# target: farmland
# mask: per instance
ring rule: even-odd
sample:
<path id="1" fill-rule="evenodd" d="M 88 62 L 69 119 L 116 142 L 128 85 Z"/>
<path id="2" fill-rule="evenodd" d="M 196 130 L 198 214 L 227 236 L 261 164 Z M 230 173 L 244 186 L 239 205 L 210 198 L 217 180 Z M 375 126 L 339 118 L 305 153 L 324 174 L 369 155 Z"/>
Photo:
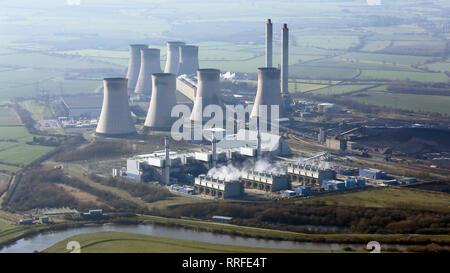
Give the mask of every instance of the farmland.
<path id="1" fill-rule="evenodd" d="M 447 43 L 449 37 L 437 27 L 447 19 L 438 12 L 446 5 L 441 1 L 431 1 L 421 5 L 415 5 L 403 0 L 387 4 L 381 9 L 359 3 L 350 5 L 337 1 L 327 1 L 320 3 L 313 1 L 292 2 L 288 0 L 279 6 L 261 5 L 257 7 L 246 1 L 230 1 L 225 5 L 219 2 L 210 4 L 207 9 L 200 12 L 192 7 L 196 3 L 168 3 L 164 5 L 131 0 L 126 4 L 116 3 L 106 8 L 108 14 L 115 14 L 113 21 L 109 16 L 100 16 L 92 8 L 81 11 L 61 4 L 56 6 L 48 0 L 40 2 L 41 13 L 37 13 L 31 9 L 37 5 L 31 1 L 27 12 L 20 12 L 13 6 L 4 5 L 5 18 L 8 22 L 8 29 L 0 34 L 0 101 L 10 100 L 18 96 L 31 97 L 43 94 L 62 94 L 100 92 L 102 77 L 125 76 L 128 59 L 128 43 L 146 43 L 161 50 L 161 68 L 165 65 L 167 40 L 181 40 L 200 46 L 199 55 L 201 68 L 212 67 L 227 71 L 255 74 L 258 67 L 264 66 L 264 20 L 272 18 L 274 25 L 273 67 L 280 65 L 280 29 L 282 23 L 287 22 L 290 30 L 290 91 L 295 92 L 325 95 L 342 95 L 352 93 L 350 98 L 360 101 L 354 80 L 358 81 L 357 85 L 366 87 L 376 82 L 386 84 L 392 81 L 403 80 L 436 83 L 447 83 L 449 79 L 445 72 L 449 71 Z M 447 113 L 443 107 L 433 107 L 439 98 L 432 96 L 420 97 L 424 104 L 423 110 L 442 113 Z M 378 105 L 382 103 L 396 108 L 390 94 L 373 95 L 381 98 L 364 102 Z M 397 107 L 416 111 L 416 102 L 409 96 L 407 102 Z M 342 87 L 332 87 L 326 81 L 342 81 Z M 305 82 L 309 80 L 322 80 L 321 85 Z M 402 4 L 408 4 L 408 14 L 402 8 Z M 431 18 L 426 24 L 421 18 L 425 16 Z M 86 16 L 92 16 L 92 21 L 85 22 Z M 50 7 L 58 9 L 60 13 L 55 13 Z M 173 13 L 178 15 L 175 21 L 172 17 Z M 45 112 L 37 115 L 43 117 Z"/>
<path id="2" fill-rule="evenodd" d="M 53 147 L 26 144 L 26 142 L 32 141 L 33 135 L 29 134 L 26 128 L 22 126 L 18 126 L 16 127 L 0 127 L 0 171 L 14 172 L 22 167 L 27 165 L 36 159 L 44 155 L 54 149 Z"/>

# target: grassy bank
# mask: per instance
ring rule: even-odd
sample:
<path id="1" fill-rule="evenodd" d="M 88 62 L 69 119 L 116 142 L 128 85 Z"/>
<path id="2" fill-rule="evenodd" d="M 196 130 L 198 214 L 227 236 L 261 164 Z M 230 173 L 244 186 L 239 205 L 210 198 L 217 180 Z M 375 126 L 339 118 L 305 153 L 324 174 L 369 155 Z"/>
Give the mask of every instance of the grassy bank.
<path id="1" fill-rule="evenodd" d="M 344 243 L 348 244 L 355 243 L 366 243 L 373 240 L 383 243 L 398 244 L 419 244 L 423 245 L 432 243 L 436 243 L 440 245 L 450 245 L 450 235 L 444 235 L 400 234 L 310 234 L 258 228 L 218 223 L 199 221 L 151 216 L 139 216 L 138 219 L 141 223 L 148 224 L 160 224 L 174 226 L 184 227 L 216 233 L 220 233 L 246 237 L 280 240 L 286 240 L 302 242 L 333 243 Z"/>
<path id="2" fill-rule="evenodd" d="M 74 236 L 60 242 L 43 251 L 47 253 L 67 253 L 71 251 L 66 249 L 68 241 L 77 241 L 81 244 L 81 253 L 246 253 L 264 253 L 268 252 L 273 253 L 304 252 L 320 252 L 322 251 L 300 250 L 280 249 L 249 247 L 231 245 L 215 244 L 201 242 L 168 238 L 153 236 L 137 234 L 117 232 L 101 232 Z"/>

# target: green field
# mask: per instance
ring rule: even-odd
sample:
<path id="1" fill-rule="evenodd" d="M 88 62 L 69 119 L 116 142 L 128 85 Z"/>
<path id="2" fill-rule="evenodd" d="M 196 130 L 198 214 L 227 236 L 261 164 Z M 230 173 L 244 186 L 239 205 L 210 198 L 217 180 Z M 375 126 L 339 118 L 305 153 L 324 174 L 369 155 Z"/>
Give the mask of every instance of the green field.
<path id="1" fill-rule="evenodd" d="M 21 123 L 20 119 L 13 109 L 7 107 L 1 106 L 0 107 L 0 126 L 12 126 L 21 125 Z"/>
<path id="2" fill-rule="evenodd" d="M 428 112 L 432 113 L 436 112 L 438 113 L 450 115 L 450 96 L 439 96 L 407 94 L 396 94 L 384 92 L 376 92 L 370 91 L 361 93 L 365 96 L 352 97 L 352 99 L 359 101 L 359 102 L 374 105 L 391 107 L 399 109 L 403 109 L 418 112 Z"/>
<path id="3" fill-rule="evenodd" d="M 36 159 L 55 149 L 53 147 L 25 144 L 33 139 L 33 137 L 24 126 L 19 126 L 17 127 L 0 127 L 0 170 L 2 170 L 10 172 L 15 171 L 22 166 L 27 165 Z M 3 163 L 13 164 L 13 166 L 8 165 Z"/>
<path id="4" fill-rule="evenodd" d="M 354 92 L 372 87 L 374 86 L 372 85 L 335 85 L 337 86 L 332 86 L 320 89 L 314 90 L 313 94 L 334 95 L 344 94 Z"/>
<path id="5" fill-rule="evenodd" d="M 320 197 L 298 202 L 311 203 L 318 203 L 336 206 L 374 207 L 391 208 L 403 208 L 435 211 L 450 212 L 450 197 L 449 195 L 430 192 L 416 191 L 407 189 L 389 188 L 385 188 L 381 189 L 377 189 L 352 193 L 339 194 Z"/>
<path id="6" fill-rule="evenodd" d="M 321 251 L 300 250 L 278 249 L 237 246 L 216 244 L 160 237 L 145 235 L 128 233 L 114 232 L 101 232 L 103 233 L 84 234 L 71 237 L 62 241 L 43 251 L 47 253 L 67 253 L 71 251 L 66 249 L 68 241 L 78 241 L 81 245 L 81 252 L 84 253 L 262 253 L 267 252 L 272 253 L 319 252 Z"/>
<path id="7" fill-rule="evenodd" d="M 406 80 L 424 82 L 448 82 L 450 78 L 443 73 L 429 73 L 417 72 L 397 71 L 375 70 L 363 70 L 361 75 L 357 79 L 364 80 L 384 80 L 388 81 L 397 80 Z"/>

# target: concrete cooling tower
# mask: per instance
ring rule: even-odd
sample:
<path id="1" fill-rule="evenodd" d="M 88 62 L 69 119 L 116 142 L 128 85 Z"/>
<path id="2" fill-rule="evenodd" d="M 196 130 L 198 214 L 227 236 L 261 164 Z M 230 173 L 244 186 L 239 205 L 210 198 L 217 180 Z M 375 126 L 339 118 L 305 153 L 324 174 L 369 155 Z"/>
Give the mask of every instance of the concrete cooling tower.
<path id="1" fill-rule="evenodd" d="M 273 28 L 272 24 L 271 19 L 268 19 L 266 25 L 266 67 L 272 67 L 272 55 L 273 49 L 272 51 L 273 41 Z"/>
<path id="2" fill-rule="evenodd" d="M 143 49 L 148 48 L 148 45 L 142 44 L 135 44 L 129 46 L 130 52 L 130 56 L 127 75 L 126 77 L 128 80 L 128 84 L 127 88 L 129 92 L 133 92 L 135 89 L 139 74 L 141 63 L 141 54 L 140 50 Z"/>
<path id="3" fill-rule="evenodd" d="M 163 130 L 170 130 L 172 123 L 171 112 L 172 108 L 176 105 L 176 77 L 174 74 L 166 73 L 157 73 L 152 75 L 153 94 L 152 95 L 146 119 L 144 125 L 146 129 Z"/>
<path id="4" fill-rule="evenodd" d="M 198 47 L 199 46 L 187 45 L 180 45 L 179 48 L 180 59 L 179 62 L 180 64 L 178 74 L 179 75 L 185 74 L 190 75 L 196 73 L 196 72 L 199 68 Z"/>
<path id="5" fill-rule="evenodd" d="M 160 62 L 160 49 L 154 48 L 147 48 L 145 49 L 141 49 L 141 64 L 138 78 L 135 90 L 133 91 L 137 94 L 140 94 L 148 96 L 151 96 L 152 92 L 152 73 L 162 73 Z"/>
<path id="6" fill-rule="evenodd" d="M 221 105 L 219 100 L 220 86 L 220 70 L 216 69 L 198 69 L 197 72 L 197 81 L 198 79 L 197 87 L 197 91 L 195 99 L 194 104 L 190 118 L 191 121 L 198 121 L 202 120 L 203 109 L 207 106 L 212 104 L 215 105 Z"/>
<path id="7" fill-rule="evenodd" d="M 102 109 L 96 131 L 97 134 L 111 136 L 121 136 L 136 133 L 136 131 L 128 102 L 127 83 L 127 78 L 106 78 L 103 80 L 104 84 L 104 95 Z"/>
<path id="8" fill-rule="evenodd" d="M 276 68 L 270 67 L 265 68 L 258 68 L 258 75 L 257 92 L 253 108 L 250 117 L 251 119 L 259 117 L 262 118 L 266 118 L 261 116 L 260 117 L 259 108 L 260 105 L 267 105 L 267 121 L 270 122 L 271 108 L 274 104 L 279 106 L 279 117 L 282 117 L 284 115 L 284 111 L 280 89 L 280 70 Z"/>
<path id="9" fill-rule="evenodd" d="M 176 75 L 178 75 L 180 59 L 179 48 L 181 45 L 185 45 L 185 43 L 180 41 L 170 41 L 168 42 L 167 43 L 167 52 L 166 63 L 164 71 L 164 73 L 170 73 Z"/>

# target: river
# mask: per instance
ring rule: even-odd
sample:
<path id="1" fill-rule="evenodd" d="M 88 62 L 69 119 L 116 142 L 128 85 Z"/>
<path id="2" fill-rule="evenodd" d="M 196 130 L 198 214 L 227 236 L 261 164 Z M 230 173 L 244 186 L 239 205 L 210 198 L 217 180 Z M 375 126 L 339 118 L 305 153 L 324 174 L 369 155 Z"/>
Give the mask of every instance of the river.
<path id="1" fill-rule="evenodd" d="M 304 242 L 282 241 L 250 238 L 221 234 L 217 234 L 205 231 L 200 231 L 179 227 L 172 227 L 160 225 L 122 225 L 104 224 L 106 225 L 91 226 L 46 232 L 27 238 L 20 239 L 13 243 L 0 249 L 0 253 L 30 253 L 36 251 L 41 251 L 63 240 L 75 235 L 102 232 L 124 232 L 170 238 L 196 241 L 209 243 L 268 248 L 289 249 L 322 250 L 339 250 L 348 245 L 335 243 L 314 243 Z M 351 248 L 361 250 L 366 246 L 359 244 L 352 244 Z"/>

